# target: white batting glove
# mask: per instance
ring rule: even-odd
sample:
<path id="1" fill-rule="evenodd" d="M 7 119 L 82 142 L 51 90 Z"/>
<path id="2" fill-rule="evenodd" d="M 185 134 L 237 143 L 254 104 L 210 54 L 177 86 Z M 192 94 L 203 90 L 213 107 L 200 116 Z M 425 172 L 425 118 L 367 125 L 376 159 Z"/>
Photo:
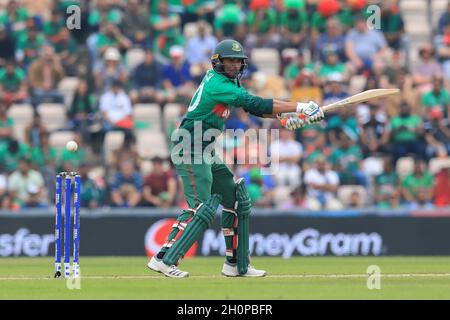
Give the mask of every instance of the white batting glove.
<path id="1" fill-rule="evenodd" d="M 301 128 L 307 123 L 302 119 L 300 118 L 298 113 L 294 112 L 291 113 L 282 113 L 278 114 L 278 118 L 280 119 L 283 126 L 285 128 L 291 131 Z"/>
<path id="2" fill-rule="evenodd" d="M 309 124 L 316 123 L 322 121 L 325 117 L 325 116 L 322 109 L 321 109 L 319 105 L 312 101 L 307 102 L 309 103 L 297 103 L 297 113 L 304 115 L 304 119 L 308 125 Z"/>

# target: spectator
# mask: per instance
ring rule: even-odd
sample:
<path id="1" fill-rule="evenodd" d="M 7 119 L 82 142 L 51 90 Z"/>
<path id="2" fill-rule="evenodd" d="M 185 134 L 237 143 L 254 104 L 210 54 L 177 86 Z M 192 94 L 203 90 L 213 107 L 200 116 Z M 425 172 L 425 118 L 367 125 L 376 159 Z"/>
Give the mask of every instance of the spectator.
<path id="1" fill-rule="evenodd" d="M 249 168 L 242 176 L 245 181 L 247 186 L 248 192 L 252 201 L 253 206 L 262 208 L 265 207 L 273 207 L 273 192 L 272 190 L 274 187 L 273 183 L 268 175 L 262 175 L 259 167 L 254 166 Z"/>
<path id="2" fill-rule="evenodd" d="M 432 207 L 433 193 L 434 178 L 430 172 L 426 170 L 426 164 L 424 160 L 418 159 L 416 158 L 414 162 L 414 171 L 410 174 L 405 177 L 402 182 L 402 194 L 404 199 L 412 210 L 421 207 Z"/>
<path id="3" fill-rule="evenodd" d="M 0 25 L 5 26 L 9 33 L 11 33 L 16 40 L 22 35 L 26 32 L 26 22 L 29 17 L 28 11 L 22 6 L 20 6 L 18 1 L 14 0 L 9 0 L 6 6 L 6 10 L 1 14 L 0 19 Z"/>
<path id="4" fill-rule="evenodd" d="M 405 32 L 403 19 L 398 7 L 391 1 L 386 1 L 382 3 L 381 18 L 381 29 L 386 39 L 388 46 L 394 50 L 399 51 L 400 49 L 404 49 L 405 43 L 404 38 Z"/>
<path id="5" fill-rule="evenodd" d="M 4 66 L 5 61 L 11 60 L 15 59 L 16 47 L 16 43 L 15 39 L 10 36 L 7 31 L 5 26 L 4 25 L 0 23 L 0 66 Z"/>
<path id="6" fill-rule="evenodd" d="M 362 16 L 358 16 L 355 23 L 355 28 L 350 31 L 349 32 L 346 37 L 346 55 L 350 60 L 353 69 L 357 74 L 370 73 L 380 74 L 383 68 L 382 59 L 384 55 L 386 47 L 386 41 L 383 35 L 380 31 L 374 29 L 369 31 L 365 18 Z"/>
<path id="7" fill-rule="evenodd" d="M 421 114 L 422 118 L 428 119 L 430 111 L 435 108 L 439 108 L 444 115 L 450 116 L 450 94 L 448 90 L 444 86 L 442 77 L 435 76 L 432 81 L 433 86 L 432 90 L 423 94 L 421 98 L 421 103 L 422 107 Z"/>
<path id="8" fill-rule="evenodd" d="M 249 8 L 250 10 L 247 15 L 247 19 L 248 35 L 244 46 L 248 48 L 261 47 L 279 48 L 281 43 L 281 36 L 277 31 L 277 19 L 275 10 L 270 7 L 270 0 L 250 0 Z"/>
<path id="9" fill-rule="evenodd" d="M 7 144 L 3 144 L 3 146 L 0 146 L 0 158 L 6 171 L 10 173 L 16 170 L 18 161 L 22 158 L 29 156 L 30 149 L 26 143 L 20 142 L 11 136 Z"/>
<path id="10" fill-rule="evenodd" d="M 46 126 L 42 121 L 40 116 L 38 112 L 35 112 L 32 119 L 31 123 L 28 124 L 25 129 L 25 138 L 27 143 L 31 148 L 40 146 L 41 137 L 44 135 L 48 135 L 50 133 L 49 132 Z"/>
<path id="11" fill-rule="evenodd" d="M 378 153 L 388 153 L 390 150 L 388 143 L 389 143 L 389 133 L 386 127 L 385 121 L 380 116 L 379 118 L 378 105 L 369 102 L 370 118 L 361 125 L 359 134 L 361 142 L 362 148 L 363 153 L 365 157 L 374 156 Z"/>
<path id="12" fill-rule="evenodd" d="M 435 179 L 434 190 L 434 194 L 435 198 L 434 205 L 437 207 L 441 207 L 450 206 L 450 163 L 446 163 L 436 175 Z"/>
<path id="13" fill-rule="evenodd" d="M 335 171 L 339 172 L 339 179 L 342 185 L 357 184 L 366 187 L 367 185 L 367 178 L 361 170 L 362 153 L 360 147 L 353 141 L 351 136 L 347 134 L 347 130 L 342 132 L 345 133 L 340 135 L 340 140 L 332 152 L 330 159 L 331 162 L 334 166 Z"/>
<path id="14" fill-rule="evenodd" d="M 13 136 L 13 132 L 14 120 L 10 117 L 7 114 L 7 108 L 5 104 L 1 101 L 0 102 L 0 149 L 2 148 L 1 147 L 8 144 L 9 139 Z"/>
<path id="15" fill-rule="evenodd" d="M 60 30 L 65 29 L 65 24 L 63 19 L 58 10 L 54 9 L 55 10 L 52 10 L 50 19 L 46 22 L 44 23 L 43 30 L 46 37 L 53 45 L 59 41 L 60 37 Z"/>
<path id="16" fill-rule="evenodd" d="M 364 200 L 363 195 L 359 192 L 355 190 L 351 192 L 348 202 L 347 207 L 351 209 L 360 209 L 364 208 Z"/>
<path id="17" fill-rule="evenodd" d="M 295 138 L 294 132 L 284 129 L 280 129 L 280 139 L 271 143 L 270 150 L 271 158 L 278 157 L 279 167 L 275 175 L 277 185 L 286 185 L 294 188 L 300 185 L 301 181 L 301 170 L 299 165 L 303 152 L 303 148 L 300 142 L 296 141 Z"/>
<path id="18" fill-rule="evenodd" d="M 42 173 L 45 179 L 45 175 L 44 171 L 56 172 L 56 164 L 58 160 L 59 153 L 57 149 L 49 145 L 49 133 L 40 135 L 40 139 L 39 143 L 33 146 L 30 151 L 31 155 L 31 160 L 34 168 L 36 168 Z M 52 179 L 53 181 L 54 176 L 53 174 Z M 45 168 L 48 167 L 48 170 Z"/>
<path id="19" fill-rule="evenodd" d="M 305 60 L 304 54 L 299 50 L 297 57 L 285 68 L 284 73 L 284 78 L 286 79 L 288 87 L 291 91 L 295 88 L 300 86 L 303 81 L 309 79 L 311 85 L 316 85 L 317 82 L 314 76 L 314 67 L 312 63 L 307 63 Z"/>
<path id="20" fill-rule="evenodd" d="M 31 156 L 30 159 L 32 164 L 32 168 L 40 172 L 43 177 L 48 196 L 48 200 L 53 203 L 55 199 L 55 176 L 57 171 L 56 168 L 56 163 L 58 162 L 59 152 L 56 148 L 50 146 L 49 141 L 49 134 L 44 134 L 40 136 L 40 142 L 37 146 L 32 147 L 30 152 Z"/>
<path id="21" fill-rule="evenodd" d="M 317 124 L 314 126 L 305 126 L 309 129 L 302 130 L 302 142 L 305 147 L 305 151 L 303 157 L 304 161 L 303 166 L 305 170 L 311 166 L 316 161 L 317 157 L 322 156 L 329 157 L 331 154 L 332 148 L 326 144 L 326 137 L 325 132 L 323 127 Z"/>
<path id="22" fill-rule="evenodd" d="M 126 160 L 133 162 L 135 167 L 137 168 L 141 167 L 142 163 L 141 159 L 137 151 L 135 137 L 132 135 L 125 135 L 123 143 L 121 147 L 113 151 L 110 163 L 110 168 L 114 172 L 120 169 L 120 164 Z"/>
<path id="23" fill-rule="evenodd" d="M 97 37 L 96 46 L 97 56 L 103 56 L 108 49 L 109 48 L 114 47 L 124 51 L 132 47 L 131 41 L 121 33 L 120 29 L 112 22 L 108 22 L 103 25 L 102 30 Z"/>
<path id="24" fill-rule="evenodd" d="M 339 57 L 335 51 L 328 51 L 326 54 L 326 58 L 324 63 L 321 66 L 319 70 L 319 76 L 322 83 L 325 83 L 328 78 L 334 79 L 338 79 L 340 81 L 349 81 L 349 76 L 348 71 L 345 64 L 339 61 Z"/>
<path id="25" fill-rule="evenodd" d="M 405 64 L 404 59 L 402 59 L 401 53 L 397 51 L 392 53 L 391 60 L 386 66 L 380 78 L 380 83 L 381 87 L 386 88 L 400 88 L 404 92 L 411 92 L 412 90 L 413 80 L 409 68 Z"/>
<path id="26" fill-rule="evenodd" d="M 127 208 L 136 207 L 140 203 L 142 196 L 142 178 L 140 173 L 136 171 L 134 165 L 132 161 L 125 161 L 120 164 L 120 170 L 115 175 L 112 181 L 111 185 L 111 189 L 112 205 L 118 207 L 122 207 Z"/>
<path id="27" fill-rule="evenodd" d="M 324 88 L 324 94 L 323 101 L 324 105 L 330 104 L 346 98 L 349 96 L 348 92 L 345 90 L 342 76 L 339 74 L 331 74 L 327 76 L 326 81 Z"/>
<path id="28" fill-rule="evenodd" d="M 46 45 L 42 49 L 42 57 L 36 60 L 30 65 L 29 72 L 29 80 L 31 92 L 31 101 L 34 108 L 36 109 L 39 104 L 43 102 L 49 102 L 64 103 L 64 96 L 58 89 L 58 84 L 64 76 L 64 72 L 60 60 L 57 55 L 55 55 L 53 47 Z"/>
<path id="29" fill-rule="evenodd" d="M 173 46 L 170 50 L 170 55 L 172 60 L 170 64 L 164 66 L 162 71 L 163 77 L 163 86 L 165 91 L 164 94 L 168 102 L 182 102 L 189 103 L 195 91 L 192 76 L 190 72 L 190 68 L 188 63 L 184 61 L 184 51 L 182 47 L 178 46 Z"/>
<path id="30" fill-rule="evenodd" d="M 164 169 L 163 164 L 163 159 L 159 157 L 152 158 L 153 167 L 152 172 L 145 177 L 144 182 L 144 188 L 143 195 L 145 202 L 151 206 L 164 208 L 168 208 L 173 206 L 175 202 L 177 183 L 172 172 Z"/>
<path id="31" fill-rule="evenodd" d="M 209 34 L 207 28 L 209 27 L 206 21 L 199 21 L 197 24 L 198 31 L 198 35 L 192 38 L 187 42 L 186 49 L 186 56 L 187 60 L 191 67 L 192 72 L 194 77 L 202 77 L 206 71 L 211 68 L 211 64 L 210 59 L 214 52 L 215 47 L 217 44 L 217 40 L 215 36 L 211 34 Z"/>
<path id="32" fill-rule="evenodd" d="M 116 1 L 103 0 L 99 0 L 89 14 L 88 20 L 88 24 L 91 30 L 95 32 L 98 31 L 101 26 L 106 24 L 111 23 L 115 25 L 119 25 L 122 20 L 122 14 L 119 8 L 115 7 L 117 5 Z"/>
<path id="33" fill-rule="evenodd" d="M 447 7 L 445 12 L 443 12 L 439 18 L 437 28 L 437 32 L 438 34 L 442 34 L 444 33 L 444 29 L 446 25 L 450 24 L 450 1 L 448 2 L 447 3 Z"/>
<path id="34" fill-rule="evenodd" d="M 161 0 L 159 3 L 157 12 L 152 12 L 150 19 L 150 23 L 155 33 L 153 48 L 157 60 L 162 63 L 168 63 L 170 58 L 170 48 L 175 45 L 179 45 L 180 46 L 184 44 L 184 38 L 181 34 L 180 25 L 181 21 L 179 16 L 174 13 L 169 13 L 169 8 L 166 0 Z"/>
<path id="35" fill-rule="evenodd" d="M 162 66 L 154 58 L 152 50 L 146 48 L 144 61 L 135 68 L 131 77 L 133 89 L 130 92 L 130 97 L 133 104 L 140 102 L 155 102 L 161 105 L 163 104 L 164 98 L 161 88 Z"/>
<path id="36" fill-rule="evenodd" d="M 338 14 L 341 9 L 340 3 L 336 0 L 320 0 L 313 13 L 311 17 L 311 35 L 313 43 L 317 40 L 318 35 L 325 32 L 326 22 L 328 20 L 335 19 L 339 18 Z"/>
<path id="37" fill-rule="evenodd" d="M 307 31 L 308 25 L 307 27 L 308 19 L 307 14 L 304 8 L 305 5 L 303 1 L 297 0 L 284 0 L 284 9 L 279 15 L 280 32 L 282 36 L 282 44 L 283 48 L 300 48 L 305 47 L 306 43 Z"/>
<path id="38" fill-rule="evenodd" d="M 244 20 L 245 16 L 241 9 L 235 2 L 231 1 L 225 1 L 223 8 L 216 13 L 216 17 L 214 20 L 214 28 L 216 36 L 219 42 L 225 38 L 233 38 L 239 29 L 244 30 L 246 28 L 241 28 L 241 24 Z M 239 42 L 243 44 L 243 41 Z"/>
<path id="39" fill-rule="evenodd" d="M 14 60 L 8 60 L 5 64 L 4 68 L 0 70 L 0 93 L 3 97 L 4 103 L 8 106 L 14 103 L 21 103 L 25 102 L 28 98 L 28 89 L 26 80 L 26 76 L 25 72 L 21 68 L 17 66 Z"/>
<path id="40" fill-rule="evenodd" d="M 341 62 L 347 62 L 347 57 L 345 51 L 345 37 L 342 33 L 342 28 L 339 20 L 333 18 L 328 20 L 327 19 L 326 33 L 321 33 L 319 37 L 314 49 L 316 60 L 320 60 L 322 63 L 326 61 L 326 52 L 333 51 L 338 54 L 339 60 Z"/>
<path id="41" fill-rule="evenodd" d="M 8 192 L 8 177 L 1 164 L 0 165 L 0 209 L 8 210 L 12 209 L 12 203 L 11 198 Z"/>
<path id="42" fill-rule="evenodd" d="M 426 43 L 421 45 L 419 49 L 419 57 L 421 61 L 412 66 L 412 70 L 413 82 L 416 87 L 416 90 L 420 93 L 426 92 L 431 90 L 431 85 L 433 77 L 442 76 L 442 69 L 438 62 L 434 58 L 434 50 L 431 44 Z"/>
<path id="43" fill-rule="evenodd" d="M 78 59 L 77 53 L 78 51 L 78 46 L 76 41 L 71 35 L 68 29 L 62 28 L 59 32 L 57 41 L 54 42 L 55 53 L 59 56 L 62 66 L 65 72 L 66 76 L 71 77 L 77 76 L 78 72 L 78 67 L 76 63 Z"/>
<path id="44" fill-rule="evenodd" d="M 340 183 L 338 174 L 334 171 L 330 169 L 325 157 L 321 155 L 316 158 L 313 166 L 306 171 L 304 177 L 304 182 L 306 186 L 307 197 L 306 199 L 307 207 L 312 210 L 322 210 L 320 209 L 336 210 L 341 209 L 342 205 L 335 195 L 338 187 Z"/>
<path id="45" fill-rule="evenodd" d="M 27 28 L 25 33 L 20 35 L 20 36 L 17 40 L 16 56 L 18 60 L 22 63 L 23 67 L 27 70 L 31 63 L 35 60 L 39 58 L 39 54 L 45 43 L 45 36 L 40 32 L 38 27 L 33 19 L 29 18 L 26 22 Z"/>
<path id="46" fill-rule="evenodd" d="M 14 171 L 9 177 L 8 184 L 8 190 L 14 202 L 23 208 L 38 207 L 45 207 L 47 206 L 45 194 L 44 180 L 42 176 L 38 171 L 31 169 L 30 164 L 30 160 L 27 158 L 20 158 L 18 165 L 18 170 Z"/>
<path id="47" fill-rule="evenodd" d="M 379 208 L 384 209 L 391 208 L 395 208 L 399 206 L 401 198 L 401 194 L 399 190 L 400 186 L 399 178 L 392 164 L 392 157 L 386 156 L 383 160 L 383 168 L 382 173 L 376 175 L 374 179 L 373 192 L 374 204 Z"/>
<path id="48" fill-rule="evenodd" d="M 79 173 L 81 177 L 81 187 L 80 202 L 82 208 L 96 209 L 104 204 L 104 190 L 98 184 L 95 180 L 89 177 L 89 173 L 90 167 L 87 163 L 82 163 L 79 168 Z"/>
<path id="49" fill-rule="evenodd" d="M 356 118 L 353 114 L 353 110 L 349 108 L 344 108 L 329 119 L 326 127 L 328 139 L 331 145 L 339 145 L 339 140 L 344 136 L 350 137 L 353 141 L 357 141 L 359 137 L 359 132 L 358 123 Z"/>
<path id="50" fill-rule="evenodd" d="M 95 84 L 97 92 L 101 94 L 106 92 L 111 89 L 113 81 L 117 80 L 125 83 L 127 78 L 127 74 L 124 67 L 120 61 L 121 57 L 118 48 L 110 47 L 105 51 L 104 58 L 103 62 L 99 64 L 94 70 Z"/>
<path id="51" fill-rule="evenodd" d="M 450 153 L 450 132 L 449 121 L 443 117 L 443 111 L 438 107 L 434 107 L 429 113 L 429 119 L 424 122 L 425 138 L 426 143 L 427 141 L 426 150 L 426 154 L 428 160 L 434 157 L 447 157 Z"/>
<path id="52" fill-rule="evenodd" d="M 423 137 L 423 123 L 421 118 L 415 114 L 411 114 L 409 103 L 402 102 L 400 106 L 400 114 L 391 118 L 390 123 L 390 136 L 389 140 L 392 144 L 393 154 L 395 163 L 400 157 L 406 156 L 411 153 L 418 157 L 424 157 L 425 155 Z"/>
<path id="53" fill-rule="evenodd" d="M 437 57 L 440 63 L 443 70 L 443 75 L 446 81 L 450 80 L 450 22 L 445 25 L 444 30 L 442 35 L 437 35 L 435 38 L 435 46 L 437 53 Z"/>
<path id="54" fill-rule="evenodd" d="M 232 112 L 230 117 L 226 122 L 226 128 L 229 129 L 241 129 L 245 131 L 250 128 L 257 129 L 261 127 L 261 123 L 259 119 L 256 117 L 246 112 L 241 108 L 235 108 Z"/>
<path id="55" fill-rule="evenodd" d="M 127 94 L 124 92 L 122 83 L 115 79 L 110 90 L 104 93 L 100 98 L 99 108 L 102 114 L 104 131 L 108 131 L 114 129 L 123 129 L 127 134 L 132 134 L 131 131 L 134 125 L 132 117 L 132 110 L 131 101 Z"/>
<path id="56" fill-rule="evenodd" d="M 151 29 L 150 27 L 148 7 L 143 4 L 141 0 L 129 0 L 124 11 L 123 20 L 121 25 L 125 35 L 135 46 L 147 47 L 151 41 Z"/>
<path id="57" fill-rule="evenodd" d="M 69 127 L 74 130 L 80 133 L 84 141 L 89 141 L 90 137 L 90 131 L 89 127 L 94 124 L 94 119 L 96 116 L 96 99 L 94 94 L 90 90 L 88 84 L 86 80 L 80 77 L 76 91 L 71 103 L 70 107 L 67 112 L 67 119 L 69 119 Z"/>
<path id="58" fill-rule="evenodd" d="M 278 206 L 278 209 L 284 210 L 297 209 L 309 209 L 307 206 L 305 185 L 303 183 L 302 185 L 294 189 L 290 194 L 290 198 L 286 201 L 282 203 Z"/>

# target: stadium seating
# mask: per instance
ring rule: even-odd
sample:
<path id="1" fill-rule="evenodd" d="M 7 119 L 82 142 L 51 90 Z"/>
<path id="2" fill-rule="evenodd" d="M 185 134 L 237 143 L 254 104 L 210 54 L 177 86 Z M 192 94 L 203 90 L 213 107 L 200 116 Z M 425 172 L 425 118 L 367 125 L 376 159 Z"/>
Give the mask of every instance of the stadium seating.
<path id="1" fill-rule="evenodd" d="M 399 176 L 399 177 L 403 178 L 404 176 L 413 172 L 414 164 L 414 158 L 412 157 L 403 157 L 399 158 L 396 164 L 396 171 Z"/>
<path id="2" fill-rule="evenodd" d="M 165 136 L 162 132 L 153 130 L 140 130 L 136 132 L 136 143 L 137 151 L 140 157 L 149 159 L 153 157 L 158 156 L 165 158 L 169 156 L 168 148 Z"/>
<path id="3" fill-rule="evenodd" d="M 188 39 L 195 37 L 198 33 L 197 23 L 193 22 L 190 22 L 185 24 L 183 31 L 184 36 Z"/>
<path id="4" fill-rule="evenodd" d="M 113 152 L 118 149 L 122 147 L 124 140 L 125 135 L 124 132 L 120 131 L 110 131 L 106 133 L 104 140 L 104 144 L 103 148 L 104 156 L 106 162 L 109 166 L 111 164 L 112 156 Z"/>
<path id="5" fill-rule="evenodd" d="M 374 176 L 382 173 L 383 171 L 383 159 L 375 157 L 368 157 L 363 160 L 362 169 L 365 174 L 369 176 Z"/>
<path id="6" fill-rule="evenodd" d="M 72 131 L 55 131 L 50 134 L 49 141 L 50 146 L 60 150 L 64 148 L 65 148 L 67 142 L 74 139 L 75 135 L 76 134 Z"/>
<path id="7" fill-rule="evenodd" d="M 169 103 L 164 106 L 163 115 L 163 120 L 165 124 L 167 124 L 171 122 L 178 120 L 177 119 L 180 115 L 181 105 L 179 104 L 173 103 Z"/>
<path id="8" fill-rule="evenodd" d="M 362 198 L 363 204 L 366 204 L 368 201 L 368 196 L 367 192 L 365 188 L 359 185 L 346 185 L 338 187 L 337 194 L 340 201 L 345 205 L 349 205 L 352 193 L 357 192 L 359 193 Z"/>
<path id="9" fill-rule="evenodd" d="M 434 158 L 430 159 L 429 164 L 429 170 L 433 175 L 437 173 L 444 167 L 450 167 L 450 157 L 446 157 L 448 158 Z"/>
<path id="10" fill-rule="evenodd" d="M 275 206 L 276 207 L 277 207 L 289 200 L 291 191 L 292 191 L 290 187 L 284 186 L 278 186 L 274 188 L 273 193 L 273 199 Z"/>
<path id="11" fill-rule="evenodd" d="M 410 12 L 415 12 L 420 11 L 425 12 L 427 9 L 427 1 L 421 0 L 408 0 L 406 1 L 400 1 L 399 6 L 402 11 L 402 13 L 406 14 Z"/>
<path id="12" fill-rule="evenodd" d="M 65 127 L 66 123 L 66 109 L 63 104 L 53 103 L 43 103 L 36 107 L 41 117 L 42 121 L 50 131 L 61 129 Z"/>
<path id="13" fill-rule="evenodd" d="M 32 106 L 28 104 L 13 104 L 8 108 L 7 112 L 7 116 L 12 118 L 14 122 L 13 130 L 13 134 L 15 138 L 21 141 L 25 140 L 25 128 L 32 120 L 34 111 Z"/>
<path id="14" fill-rule="evenodd" d="M 159 105 L 154 103 L 150 103 L 146 104 L 135 104 L 133 108 L 133 117 L 135 125 L 139 127 L 139 123 L 141 124 L 143 129 L 160 130 L 161 128 L 161 109 Z"/>
<path id="15" fill-rule="evenodd" d="M 267 74 L 278 75 L 280 70 L 280 61 L 278 52 L 276 49 L 266 48 L 254 48 L 251 52 L 251 58 L 253 63 L 257 66 L 258 70 L 267 73 Z"/>
<path id="16" fill-rule="evenodd" d="M 130 48 L 126 53 L 126 59 L 125 57 L 127 67 L 131 70 L 132 70 L 138 65 L 144 61 L 144 59 L 145 53 L 143 49 L 139 48 Z"/>

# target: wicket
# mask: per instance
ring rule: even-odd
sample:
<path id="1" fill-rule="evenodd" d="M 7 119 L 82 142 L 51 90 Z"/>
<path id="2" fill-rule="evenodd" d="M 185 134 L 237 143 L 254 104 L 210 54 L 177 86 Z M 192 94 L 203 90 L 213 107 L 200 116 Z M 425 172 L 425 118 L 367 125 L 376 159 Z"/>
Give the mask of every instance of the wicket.
<path id="1" fill-rule="evenodd" d="M 72 189 L 72 177 L 74 181 L 73 200 L 74 209 L 73 220 L 73 277 L 78 278 L 80 274 L 79 259 L 79 247 L 80 225 L 80 203 L 81 181 L 81 176 L 75 172 L 61 172 L 56 175 L 56 187 L 55 204 L 56 208 L 55 231 L 55 278 L 59 278 L 61 275 L 61 258 L 62 248 L 61 244 L 62 238 L 62 223 L 63 217 L 62 210 L 63 198 L 65 207 L 64 218 L 64 277 L 69 278 L 71 273 L 70 262 L 71 228 Z M 63 189 L 63 177 L 65 181 L 65 186 Z M 63 197 L 63 190 L 65 193 L 65 197 Z"/>

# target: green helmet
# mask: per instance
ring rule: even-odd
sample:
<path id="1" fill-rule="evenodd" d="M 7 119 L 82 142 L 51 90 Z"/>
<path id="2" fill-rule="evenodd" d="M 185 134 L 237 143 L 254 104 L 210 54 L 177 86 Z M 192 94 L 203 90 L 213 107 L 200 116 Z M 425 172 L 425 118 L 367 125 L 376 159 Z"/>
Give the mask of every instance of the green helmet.
<path id="1" fill-rule="evenodd" d="M 223 64 L 222 59 L 227 58 L 234 58 L 241 59 L 241 68 L 240 72 L 237 77 L 241 76 L 247 65 L 245 60 L 249 58 L 245 55 L 242 45 L 237 41 L 229 39 L 226 39 L 218 43 L 211 58 L 212 67 L 216 72 L 224 74 Z"/>

